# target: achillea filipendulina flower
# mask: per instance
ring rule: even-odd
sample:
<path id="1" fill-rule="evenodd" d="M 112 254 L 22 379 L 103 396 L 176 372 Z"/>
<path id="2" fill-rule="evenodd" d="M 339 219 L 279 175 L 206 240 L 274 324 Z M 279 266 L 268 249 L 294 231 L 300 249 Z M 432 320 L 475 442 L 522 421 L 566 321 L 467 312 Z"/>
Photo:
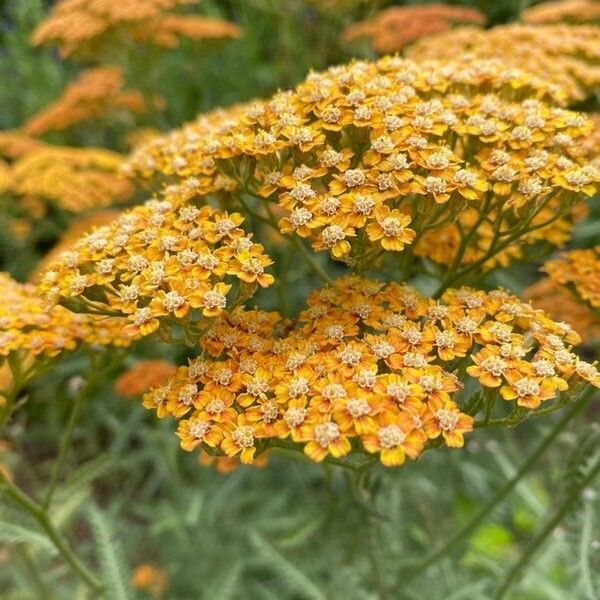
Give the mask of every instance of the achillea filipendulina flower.
<path id="1" fill-rule="evenodd" d="M 530 411 L 564 393 L 576 393 L 587 382 L 600 387 L 600 377 L 595 367 L 579 359 L 572 350 L 580 337 L 567 325 L 556 322 L 504 290 L 485 292 L 470 288 L 448 289 L 438 301 L 423 296 L 407 285 L 385 284 L 350 275 L 310 295 L 306 307 L 292 324 L 276 314 L 238 308 L 222 315 L 199 341 L 200 352 L 165 385 L 152 390 L 144 396 L 144 407 L 157 411 L 159 417 L 173 416 L 178 421 L 182 448 L 188 451 L 200 449 L 213 456 L 237 456 L 246 464 L 283 440 L 298 446 L 314 461 L 342 457 L 361 447 L 379 455 L 382 463 L 392 467 L 419 456 L 429 440 L 440 438 L 447 447 L 462 447 L 464 435 L 473 430 L 474 414 L 466 414 L 467 394 L 475 394 L 478 386 L 464 382 L 464 370 L 485 390 Z"/>
<path id="2" fill-rule="evenodd" d="M 53 357 L 64 351 L 74 350 L 80 343 L 123 346 L 128 345 L 130 339 L 120 333 L 124 322 L 119 319 L 76 314 L 60 306 L 54 306 L 40 296 L 35 285 L 17 283 L 8 274 L 0 273 L 0 361 L 16 352 L 28 357 L 43 355 Z"/>
<path id="3" fill-rule="evenodd" d="M 600 4 L 595 0 L 553 0 L 538 4 L 528 8 L 521 13 L 521 18 L 525 23 L 536 24 L 554 23 L 563 21 L 568 22 L 582 23 L 594 21 L 600 19 Z"/>
<path id="4" fill-rule="evenodd" d="M 157 330 L 161 324 L 179 324 L 188 334 L 209 318 L 217 316 L 234 302 L 248 299 L 258 286 L 267 287 L 274 281 L 264 270 L 272 263 L 263 252 L 263 247 L 253 242 L 239 226 L 244 220 L 240 214 L 218 211 L 208 206 L 200 208 L 177 197 L 179 201 L 177 206 L 168 189 L 163 199 L 149 201 L 126 212 L 107 226 L 94 229 L 61 255 L 47 270 L 41 278 L 41 290 L 52 300 L 65 303 L 74 309 L 103 314 L 125 315 L 130 322 L 124 330 L 131 335 L 147 335 Z M 235 282 L 237 297 L 229 293 Z"/>
<path id="5" fill-rule="evenodd" d="M 115 391 L 120 395 L 124 397 L 131 398 L 142 394 L 151 388 L 163 385 L 176 373 L 176 367 L 172 364 L 163 360 L 141 360 L 136 363 L 121 375 L 115 382 Z"/>
<path id="6" fill-rule="evenodd" d="M 58 45 L 63 56 L 77 55 L 95 58 L 120 43 L 119 36 L 124 34 L 140 43 L 156 44 L 169 47 L 176 46 L 178 37 L 187 37 L 193 40 L 219 38 L 234 38 L 240 36 L 240 29 L 234 24 L 212 18 L 189 15 L 177 15 L 168 11 L 196 3 L 198 0 L 121 0 L 117 2 L 109 0 L 60 0 L 54 7 L 47 19 L 40 24 L 34 32 L 31 39 L 33 45 L 53 43 Z"/>
<path id="7" fill-rule="evenodd" d="M 142 590 L 154 598 L 160 598 L 167 590 L 169 582 L 169 577 L 165 570 L 155 565 L 148 563 L 144 563 L 137 566 L 134 570 L 131 580 L 132 587 Z"/>
<path id="8" fill-rule="evenodd" d="M 342 35 L 342 40 L 348 42 L 352 41 L 358 38 L 370 38 L 374 49 L 381 54 L 391 53 L 399 50 L 408 44 L 422 37 L 449 30 L 457 24 L 473 23 L 483 25 L 486 20 L 486 16 L 476 9 L 462 6 L 453 6 L 445 4 L 428 4 L 419 6 L 391 7 L 377 14 L 370 20 L 355 23 L 346 28 Z"/>
<path id="9" fill-rule="evenodd" d="M 493 58 L 503 60 L 509 67 L 518 64 L 521 69 L 534 73 L 540 78 L 559 86 L 567 95 L 570 102 L 579 101 L 591 96 L 600 82 L 600 28 L 592 25 L 532 25 L 510 24 L 485 30 L 466 27 L 423 38 L 407 49 L 406 55 L 417 62 L 434 59 L 442 60 L 448 56 L 448 49 L 452 47 L 452 53 L 458 55 L 467 53 L 472 57 L 483 59 Z"/>
<path id="10" fill-rule="evenodd" d="M 80 148 L 45 145 L 38 149 L 28 153 L 13 163 L 9 188 L 12 193 L 23 198 L 34 198 L 53 203 L 66 211 L 76 213 L 95 208 L 101 208 L 126 201 L 133 195 L 134 187 L 120 172 L 123 157 L 115 152 L 98 148 Z"/>
<path id="11" fill-rule="evenodd" d="M 384 58 L 377 62 L 358 62 L 312 74 L 293 91 L 277 93 L 271 100 L 214 112 L 135 151 L 125 169 L 128 174 L 179 176 L 181 189 L 193 189 L 198 197 L 217 198 L 226 206 L 242 212 L 275 203 L 287 214 L 277 222 L 282 233 L 308 238 L 315 250 L 329 250 L 332 255 L 353 265 L 387 250 L 399 250 L 437 232 L 462 214 L 475 216 L 473 224 L 490 238 L 480 243 L 482 255 L 499 240 L 511 240 L 513 252 L 533 228 L 538 238 L 560 239 L 572 207 L 595 190 L 600 174 L 577 149 L 577 141 L 590 134 L 592 126 L 584 115 L 556 107 L 551 97 L 555 89 L 528 75 L 495 61 L 430 62 L 421 65 L 399 58 Z M 555 223 L 556 214 L 564 218 L 552 235 L 542 228 Z"/>
<path id="12" fill-rule="evenodd" d="M 534 307 L 546 311 L 554 320 L 569 323 L 579 334 L 584 342 L 589 343 L 600 337 L 600 317 L 593 312 L 589 307 L 575 297 L 571 292 L 547 277 L 526 288 L 523 292 L 523 297 L 531 301 Z"/>
<path id="13" fill-rule="evenodd" d="M 554 283 L 567 289 L 577 298 L 595 310 L 600 309 L 600 245 L 590 249 L 579 249 L 563 253 L 545 263 L 543 269 Z"/>
<path id="14" fill-rule="evenodd" d="M 138 90 L 123 90 L 123 73 L 119 67 L 103 66 L 82 71 L 74 82 L 68 85 L 61 96 L 53 103 L 28 119 L 21 129 L 28 135 L 39 136 L 51 131 L 68 129 L 84 121 L 103 119 L 119 112 L 127 112 L 140 113 L 152 108 L 159 108 L 164 101 L 159 98 L 152 98 L 151 106 L 147 106 L 143 95 Z"/>

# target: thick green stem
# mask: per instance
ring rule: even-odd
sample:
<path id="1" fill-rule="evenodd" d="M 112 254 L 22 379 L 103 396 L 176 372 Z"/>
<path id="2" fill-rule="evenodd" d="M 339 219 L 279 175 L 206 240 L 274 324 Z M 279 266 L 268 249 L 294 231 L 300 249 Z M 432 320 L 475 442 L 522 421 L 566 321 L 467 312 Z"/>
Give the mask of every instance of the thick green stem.
<path id="1" fill-rule="evenodd" d="M 0 470 L 0 488 L 20 506 L 24 511 L 28 513 L 37 521 L 40 526 L 66 563 L 70 566 L 74 573 L 94 591 L 99 594 L 103 591 L 103 587 L 101 583 L 77 556 L 69 546 L 67 542 L 53 524 L 44 508 L 32 499 L 12 482 L 5 477 Z"/>
<path id="2" fill-rule="evenodd" d="M 518 579 L 520 574 L 531 561 L 534 555 L 546 539 L 563 520 L 575 503 L 579 501 L 582 490 L 593 481 L 600 471 L 600 459 L 598 459 L 583 480 L 577 485 L 570 489 L 568 494 L 563 502 L 549 519 L 546 524 L 528 543 L 519 557 L 503 579 L 494 596 L 494 600 L 502 600 L 506 595 L 512 586 Z"/>
<path id="3" fill-rule="evenodd" d="M 591 390 L 584 394 L 576 401 L 571 408 L 553 428 L 510 480 L 509 479 L 493 498 L 485 505 L 481 509 L 472 520 L 467 523 L 457 532 L 441 547 L 436 550 L 422 562 L 411 569 L 403 577 L 403 583 L 408 582 L 422 573 L 438 561 L 452 552 L 468 539 L 485 519 L 516 486 L 521 480 L 534 466 L 542 456 L 546 450 L 574 417 L 586 406 L 591 396 Z"/>

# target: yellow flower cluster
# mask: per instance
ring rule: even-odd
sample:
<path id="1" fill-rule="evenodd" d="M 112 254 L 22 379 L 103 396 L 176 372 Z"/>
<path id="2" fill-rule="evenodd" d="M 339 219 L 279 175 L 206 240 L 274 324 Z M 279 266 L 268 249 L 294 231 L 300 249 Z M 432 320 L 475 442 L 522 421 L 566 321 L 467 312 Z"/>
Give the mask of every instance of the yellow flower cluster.
<path id="1" fill-rule="evenodd" d="M 529 8 L 522 12 L 521 18 L 525 23 L 535 24 L 554 23 L 564 21 L 582 23 L 600 20 L 600 3 L 596 0 L 553 0 L 538 4 Z"/>
<path id="2" fill-rule="evenodd" d="M 439 301 L 424 297 L 408 285 L 386 284 L 353 276 L 337 280 L 333 285 L 312 293 L 296 322 L 287 322 L 274 313 L 237 309 L 225 314 L 199 341 L 202 353 L 179 371 L 167 385 L 153 389 L 144 396 L 144 407 L 157 411 L 159 418 L 171 416 L 180 421 L 177 432 L 185 451 L 200 448 L 214 455 L 238 456 L 247 464 L 266 449 L 280 445 L 299 444 L 310 459 L 320 461 L 330 455 L 338 459 L 354 450 L 378 454 L 384 466 L 398 465 L 421 454 L 428 440 L 439 438 L 449 447 L 462 447 L 464 434 L 473 429 L 477 405 L 467 408 L 464 372 L 479 382 L 488 398 L 498 395 L 522 409 L 535 410 L 541 403 L 566 393 L 575 393 L 588 382 L 600 388 L 600 375 L 594 366 L 579 359 L 571 350 L 580 337 L 567 325 L 558 323 L 503 290 L 485 292 L 470 288 L 448 289 Z"/>
<path id="3" fill-rule="evenodd" d="M 179 325 L 189 335 L 199 335 L 197 313 L 206 318 L 216 317 L 234 301 L 228 295 L 234 282 L 238 283 L 236 303 L 249 298 L 259 286 L 268 287 L 274 279 L 264 271 L 273 262 L 264 254 L 262 246 L 253 242 L 239 226 L 244 220 L 240 214 L 218 211 L 209 206 L 198 208 L 191 203 L 181 202 L 176 209 L 167 189 L 165 198 L 151 200 L 126 212 L 107 226 L 96 228 L 82 238 L 50 265 L 41 277 L 40 287 L 43 294 L 76 310 L 102 314 L 126 315 L 129 322 L 123 332 L 133 335 L 147 335 L 157 330 L 162 322 Z M 231 283 L 226 282 L 226 276 L 230 276 Z"/>
<path id="4" fill-rule="evenodd" d="M 119 172 L 124 158 L 118 153 L 98 148 L 82 148 L 42 145 L 37 149 L 27 153 L 12 164 L 8 189 L 24 201 L 32 198 L 51 202 L 68 212 L 77 213 L 93 208 L 105 207 L 126 201 L 134 194 L 134 185 Z"/>
<path id="5" fill-rule="evenodd" d="M 476 9 L 463 6 L 454 6 L 446 4 L 427 4 L 411 6 L 392 7 L 378 13 L 370 20 L 356 22 L 346 28 L 342 34 L 342 40 L 347 43 L 359 38 L 369 38 L 375 51 L 381 54 L 396 52 L 408 44 L 425 36 L 447 31 L 457 24 L 473 23 L 483 25 L 486 21 L 486 16 Z"/>
<path id="6" fill-rule="evenodd" d="M 579 249 L 563 253 L 556 258 L 545 262 L 543 269 L 553 282 L 568 289 L 579 299 L 595 310 L 600 309 L 600 245 L 594 248 L 586 249 Z"/>
<path id="7" fill-rule="evenodd" d="M 468 53 L 474 57 L 484 59 L 492 57 L 503 60 L 508 66 L 515 65 L 561 87 L 571 102 L 582 100 L 593 95 L 595 89 L 600 83 L 600 28 L 595 26 L 557 25 L 530 25 L 512 24 L 484 30 L 466 27 L 423 38 L 407 49 L 407 56 L 416 61 L 447 58 L 449 47 L 455 55 Z"/>
<path id="8" fill-rule="evenodd" d="M 43 354 L 47 356 L 55 356 L 63 351 L 74 350 L 79 343 L 123 346 L 128 345 L 131 339 L 120 333 L 124 323 L 119 319 L 76 314 L 60 306 L 52 306 L 39 295 L 35 286 L 16 282 L 8 274 L 0 273 L 0 362 L 12 353 L 19 352 L 27 356 L 35 356 Z"/>
<path id="9" fill-rule="evenodd" d="M 529 299 L 534 307 L 547 312 L 554 320 L 569 323 L 578 333 L 586 344 L 592 342 L 600 338 L 600 318 L 592 312 L 589 307 L 577 299 L 566 289 L 549 278 L 544 278 L 523 290 L 522 297 Z"/>
<path id="10" fill-rule="evenodd" d="M 477 215 L 476 223 L 491 227 L 491 238 L 518 241 L 530 226 L 540 229 L 553 223 L 585 195 L 593 196 L 600 174 L 576 153 L 577 140 L 589 134 L 592 125 L 584 115 L 556 107 L 547 97 L 554 90 L 533 77 L 496 61 L 433 62 L 421 65 L 399 58 L 386 57 L 374 63 L 358 62 L 312 74 L 293 91 L 279 93 L 268 102 L 257 102 L 212 114 L 135 150 L 125 172 L 147 177 L 156 173 L 179 176 L 183 188 L 193 187 L 198 196 L 216 195 L 225 205 L 244 211 L 253 198 L 276 203 L 288 213 L 278 224 L 282 233 L 294 233 L 311 241 L 314 250 L 329 250 L 334 257 L 355 263 L 382 250 L 400 250 L 423 235 L 456 220 L 458 214 L 468 208 Z M 550 208 L 550 219 L 544 218 Z"/>
<path id="11" fill-rule="evenodd" d="M 68 129 L 84 121 L 92 119 L 101 119 L 111 114 L 121 111 L 140 113 L 152 107 L 148 107 L 141 92 L 134 90 L 123 90 L 123 72 L 117 67 L 103 66 L 82 71 L 76 80 L 67 87 L 62 95 L 53 103 L 28 119 L 22 129 L 26 134 L 34 136 L 42 135 L 50 131 Z M 152 104 L 157 107 L 161 105 L 160 98 L 154 98 Z"/>
<path id="12" fill-rule="evenodd" d="M 176 46 L 178 37 L 187 37 L 194 40 L 217 38 L 239 38 L 240 30 L 235 24 L 216 19 L 190 15 L 179 15 L 168 12 L 179 7 L 195 4 L 196 0 L 58 0 L 48 18 L 40 24 L 33 34 L 31 40 L 34 45 L 53 43 L 58 45 L 63 56 L 79 55 L 95 58 L 104 51 L 110 52 L 117 45 L 123 41 L 124 34 L 132 41 L 170 47 Z"/>

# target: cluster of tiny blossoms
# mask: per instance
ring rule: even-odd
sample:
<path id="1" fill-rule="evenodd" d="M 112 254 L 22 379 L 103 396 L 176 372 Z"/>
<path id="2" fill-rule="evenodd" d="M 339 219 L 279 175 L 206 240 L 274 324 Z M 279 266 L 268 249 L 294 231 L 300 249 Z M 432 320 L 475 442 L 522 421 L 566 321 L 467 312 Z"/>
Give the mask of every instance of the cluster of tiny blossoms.
<path id="1" fill-rule="evenodd" d="M 234 282 L 226 283 L 226 276 L 239 283 L 236 301 L 242 301 L 251 296 L 258 286 L 268 287 L 274 279 L 264 271 L 273 262 L 264 254 L 262 246 L 253 242 L 239 226 L 245 220 L 237 213 L 229 214 L 206 206 L 199 208 L 183 201 L 176 210 L 168 195 L 162 199 L 151 200 L 126 212 L 107 226 L 97 228 L 82 238 L 50 265 L 41 277 L 41 291 L 55 301 L 61 302 L 76 310 L 128 316 L 129 323 L 124 329 L 125 333 L 147 335 L 157 330 L 162 320 L 178 324 L 190 333 L 196 325 L 199 310 L 205 318 L 217 317 L 228 305 L 228 295 Z"/>
<path id="2" fill-rule="evenodd" d="M 62 352 L 75 349 L 79 343 L 124 346 L 130 342 L 130 338 L 123 336 L 121 332 L 124 323 L 119 319 L 75 314 L 60 306 L 52 306 L 39 295 L 34 285 L 18 283 L 7 274 L 0 272 L 0 363 L 8 356 L 18 351 L 28 356 L 36 356 L 40 355 L 55 356 Z"/>
<path id="3" fill-rule="evenodd" d="M 86 120 L 103 118 L 117 111 L 123 111 L 139 113 L 144 111 L 148 108 L 141 92 L 134 90 L 123 90 L 123 72 L 117 67 L 103 66 L 82 71 L 76 80 L 68 86 L 60 97 L 50 105 L 28 119 L 23 126 L 23 130 L 26 134 L 35 136 L 42 135 L 50 131 L 67 129 Z"/>
<path id="4" fill-rule="evenodd" d="M 131 40 L 167 47 L 177 46 L 179 37 L 187 37 L 193 40 L 217 38 L 234 38 L 240 36 L 240 29 L 234 24 L 226 21 L 194 15 L 181 15 L 169 12 L 180 7 L 198 3 L 196 0 L 60 0 L 55 5 L 47 19 L 42 22 L 33 33 L 31 40 L 34 45 L 53 43 L 58 45 L 63 56 L 77 55 L 97 58 L 98 53 L 113 51 L 115 46 L 122 42 L 118 35 L 125 33 Z"/>
<path id="5" fill-rule="evenodd" d="M 414 6 L 398 6 L 389 8 L 378 13 L 371 19 L 354 23 L 346 28 L 342 34 L 342 41 L 349 42 L 359 38 L 370 38 L 374 49 L 381 54 L 393 53 L 422 37 L 446 31 L 452 28 L 456 24 L 472 23 L 482 25 L 486 22 L 486 16 L 476 9 L 463 6 L 455 6 L 444 4 L 427 4 Z"/>
<path id="6" fill-rule="evenodd" d="M 512 24 L 484 30 L 466 27 L 423 38 L 406 50 L 407 56 L 416 61 L 435 59 L 443 60 L 448 54 L 448 49 L 457 54 L 467 54 L 480 59 L 495 58 L 503 60 L 508 65 L 515 65 L 561 87 L 567 95 L 570 102 L 580 101 L 592 96 L 600 81 L 600 27 L 589 25 L 533 25 Z"/>
<path id="7" fill-rule="evenodd" d="M 543 269 L 554 283 L 564 287 L 574 293 L 576 297 L 595 310 L 600 309 L 600 245 L 594 248 L 586 249 L 579 249 L 563 253 L 545 263 Z"/>
<path id="8" fill-rule="evenodd" d="M 65 211 L 76 213 L 90 209 L 104 207 L 124 202 L 134 194 L 134 185 L 120 173 L 123 156 L 115 152 L 99 148 L 83 148 L 55 146 L 44 144 L 25 154 L 11 165 L 8 190 L 21 198 L 25 205 L 33 199 L 53 203 Z"/>
<path id="9" fill-rule="evenodd" d="M 312 460 L 321 461 L 329 455 L 338 458 L 356 450 L 379 454 L 382 463 L 391 466 L 403 464 L 405 457 L 417 458 L 429 440 L 439 438 L 449 447 L 462 447 L 464 434 L 473 430 L 474 416 L 466 413 L 467 396 L 478 392 L 476 383 L 524 410 L 535 410 L 541 403 L 568 392 L 575 393 L 588 382 L 600 387 L 600 377 L 595 367 L 579 359 L 571 350 L 580 337 L 567 325 L 558 323 L 503 290 L 485 292 L 467 288 L 447 290 L 439 301 L 424 297 L 408 285 L 385 284 L 351 275 L 311 294 L 296 322 L 283 321 L 277 313 L 237 310 L 224 314 L 200 341 L 202 351 L 167 384 L 151 390 L 144 397 L 143 404 L 163 418 L 169 415 L 180 421 L 177 432 L 184 450 L 202 449 L 213 455 L 239 456 L 245 464 L 271 446 L 297 444 Z"/>
<path id="10" fill-rule="evenodd" d="M 137 149 L 126 167 L 127 173 L 148 176 L 156 173 L 179 176 L 183 189 L 193 189 L 197 195 L 215 196 L 243 211 L 253 197 L 277 204 L 288 214 L 277 223 L 281 231 L 308 238 L 316 251 L 325 250 L 351 264 L 383 250 L 399 251 L 427 233 L 455 220 L 459 213 L 470 207 L 493 225 L 493 237 L 506 238 L 515 230 L 522 230 L 551 205 L 553 217 L 563 215 L 584 196 L 593 194 L 600 175 L 576 153 L 576 141 L 590 132 L 592 126 L 584 115 L 558 108 L 549 97 L 551 89 L 533 77 L 494 61 L 467 61 L 419 64 L 399 58 L 386 57 L 377 62 L 357 62 L 312 74 L 293 91 L 279 93 L 269 101 L 234 107 L 230 112 L 219 111 Z M 472 244 L 485 253 L 485 244 Z M 431 242 L 424 249 L 433 251 Z"/>

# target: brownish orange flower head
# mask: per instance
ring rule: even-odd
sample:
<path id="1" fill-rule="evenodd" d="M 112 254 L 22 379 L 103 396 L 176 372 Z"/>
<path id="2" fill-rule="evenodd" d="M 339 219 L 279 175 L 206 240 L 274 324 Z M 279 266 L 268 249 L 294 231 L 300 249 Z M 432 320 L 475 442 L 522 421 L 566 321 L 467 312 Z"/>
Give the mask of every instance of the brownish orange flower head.
<path id="1" fill-rule="evenodd" d="M 136 90 L 123 90 L 123 72 L 117 67 L 103 66 L 82 71 L 74 82 L 67 86 L 62 95 L 53 103 L 28 119 L 22 129 L 27 135 L 38 136 L 51 131 L 68 129 L 84 121 L 102 119 L 119 112 L 127 112 L 140 113 L 152 108 L 159 108 L 165 104 L 160 98 L 153 98 L 151 106 L 147 106 L 142 93 Z"/>
<path id="2" fill-rule="evenodd" d="M 131 585 L 135 588 L 143 591 L 155 598 L 159 598 L 165 594 L 169 584 L 169 578 L 167 572 L 163 569 L 155 565 L 145 563 L 137 566 L 134 570 L 131 581 Z"/>
<path id="3" fill-rule="evenodd" d="M 532 24 L 540 24 L 562 22 L 567 22 L 582 23 L 595 21 L 600 19 L 600 3 L 596 0 L 554 0 L 552 1 L 542 2 L 525 10 L 521 14 L 521 18 L 524 22 Z"/>
<path id="4" fill-rule="evenodd" d="M 139 43 L 155 44 L 168 47 L 176 46 L 180 37 L 186 37 L 194 40 L 218 38 L 234 38 L 240 36 L 240 29 L 234 24 L 212 18 L 189 15 L 178 15 L 168 11 L 189 5 L 196 4 L 196 0 L 60 0 L 55 5 L 47 19 L 40 24 L 33 34 L 31 40 L 34 45 L 53 43 L 58 45 L 63 56 L 79 55 L 95 58 L 123 42 L 119 38 L 124 34 Z"/>
<path id="5" fill-rule="evenodd" d="M 115 383 L 115 391 L 120 395 L 127 398 L 132 398 L 147 392 L 150 388 L 163 385 L 176 373 L 176 367 L 167 361 L 161 360 L 143 360 L 136 363 L 119 377 Z"/>
<path id="6" fill-rule="evenodd" d="M 349 42 L 359 38 L 370 38 L 374 49 L 381 54 L 392 53 L 400 50 L 406 45 L 425 36 L 449 30 L 456 24 L 474 23 L 481 25 L 485 23 L 486 17 L 481 12 L 474 8 L 441 4 L 428 4 L 417 6 L 393 7 L 379 13 L 370 20 L 358 22 L 351 25 L 342 33 L 342 41 Z"/>

